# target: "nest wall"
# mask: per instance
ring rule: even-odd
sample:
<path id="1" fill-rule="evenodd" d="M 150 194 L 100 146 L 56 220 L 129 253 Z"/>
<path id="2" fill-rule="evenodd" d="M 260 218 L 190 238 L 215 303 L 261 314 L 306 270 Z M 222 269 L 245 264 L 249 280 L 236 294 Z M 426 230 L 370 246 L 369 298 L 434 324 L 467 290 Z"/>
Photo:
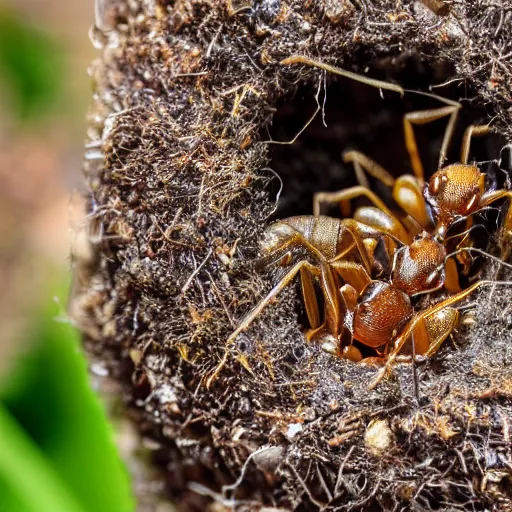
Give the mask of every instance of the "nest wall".
<path id="1" fill-rule="evenodd" d="M 337 359 L 305 341 L 299 322 L 301 291 L 289 286 L 235 344 L 221 373 L 209 390 L 204 384 L 223 356 L 226 338 L 276 280 L 275 272 L 261 272 L 254 264 L 263 230 L 275 216 L 307 212 L 312 187 L 338 189 L 350 183 L 351 174 L 336 163 L 344 136 L 334 142 L 332 155 L 313 153 L 310 167 L 293 166 L 305 156 L 288 157 L 290 148 L 268 144 L 269 139 L 300 131 L 319 87 L 360 99 L 343 125 L 349 141 L 352 127 L 361 127 L 362 141 L 394 154 L 399 134 L 388 144 L 387 100 L 396 106 L 402 100 L 367 86 L 352 84 L 305 65 L 284 66 L 280 61 L 294 54 L 304 55 L 354 71 L 425 90 L 430 84 L 451 81 L 449 94 L 488 118 L 507 143 L 512 140 L 510 7 L 490 1 L 459 2 L 333 1 L 260 0 L 255 2 L 171 0 L 115 0 L 107 3 L 94 36 L 102 55 L 92 67 L 94 101 L 89 118 L 85 173 L 88 186 L 90 258 L 76 257 L 71 310 L 84 334 L 84 342 L 92 361 L 99 361 L 121 388 L 126 409 L 144 438 L 151 439 L 155 463 L 161 467 L 169 492 L 183 510 L 263 510 L 512 510 L 512 457 L 510 439 L 512 396 L 511 293 L 504 288 L 479 293 L 472 326 L 463 326 L 454 343 L 448 342 L 434 359 L 418 368 L 419 402 L 410 365 L 397 366 L 392 377 L 372 392 L 367 389 L 376 369 Z M 276 178 L 269 165 L 283 178 L 284 193 L 276 206 Z M 481 271 L 497 277 L 501 269 L 486 267 Z"/>

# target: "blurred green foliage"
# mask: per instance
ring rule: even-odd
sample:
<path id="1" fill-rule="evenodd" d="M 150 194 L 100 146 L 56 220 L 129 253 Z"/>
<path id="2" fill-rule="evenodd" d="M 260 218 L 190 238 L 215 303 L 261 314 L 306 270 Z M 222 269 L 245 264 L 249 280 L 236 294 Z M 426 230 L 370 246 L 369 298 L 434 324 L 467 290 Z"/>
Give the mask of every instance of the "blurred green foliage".
<path id="1" fill-rule="evenodd" d="M 27 321 L 33 328 L 29 339 L 22 344 L 20 357 L 0 380 L 0 512 L 130 512 L 136 509 L 128 475 L 119 457 L 113 438 L 113 433 L 102 406 L 90 386 L 86 361 L 81 351 L 79 336 L 69 323 L 56 321 L 58 307 L 52 302 L 50 290 L 36 292 L 47 297 L 47 306 L 32 313 Z M 2 91 L 10 102 L 3 98 L 2 105 L 11 107 L 10 116 L 25 129 L 30 121 L 44 121 L 63 103 L 65 61 L 63 47 L 41 29 L 27 22 L 23 17 L 0 5 L 0 77 Z M 41 257 L 37 259 L 43 273 L 49 270 Z"/>
<path id="2" fill-rule="evenodd" d="M 85 360 L 82 355 L 77 332 L 67 323 L 58 322 L 55 318 L 55 304 L 40 315 L 33 331 L 33 341 L 29 351 L 22 356 L 10 373 L 0 383 L 0 511 L 5 512 L 127 512 L 135 509 L 127 473 L 121 462 L 112 438 L 112 432 L 101 405 L 89 385 Z"/>
<path id="3" fill-rule="evenodd" d="M 30 24 L 20 16 L 0 5 L 0 77 L 9 93 L 12 102 L 13 116 L 22 121 L 28 121 L 40 118 L 56 105 L 63 91 L 62 82 L 62 77 L 64 69 L 64 55 L 61 47 L 49 36 L 36 27 Z"/>

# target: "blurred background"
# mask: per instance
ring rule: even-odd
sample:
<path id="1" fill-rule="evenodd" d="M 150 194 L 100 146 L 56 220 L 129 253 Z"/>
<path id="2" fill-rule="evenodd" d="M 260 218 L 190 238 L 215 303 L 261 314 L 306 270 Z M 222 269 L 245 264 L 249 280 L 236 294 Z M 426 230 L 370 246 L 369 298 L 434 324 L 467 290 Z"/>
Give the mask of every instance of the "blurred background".
<path id="1" fill-rule="evenodd" d="M 88 30 L 93 21 L 93 0 L 10 0 L 0 0 L 0 330 L 2 342 L 0 346 L 0 372 L 10 360 L 10 351 L 18 349 L 29 319 L 28 313 L 47 295 L 49 282 L 65 279 L 69 267 L 70 219 L 77 223 L 80 213 L 79 192 L 82 186 L 81 169 L 86 112 L 91 98 L 91 93 L 87 69 L 95 54 L 88 37 Z"/>
<path id="2" fill-rule="evenodd" d="M 76 243 L 76 228 L 80 226 L 83 209 L 81 168 L 86 112 L 91 99 L 91 88 L 87 68 L 97 55 L 87 35 L 94 19 L 94 0 L 0 0 L 0 512 L 44 512 L 127 511 L 135 509 L 128 473 L 120 459 L 114 440 L 114 429 L 107 421 L 103 405 L 91 389 L 85 360 L 81 352 L 79 338 L 65 314 L 70 278 L 69 246 Z"/>

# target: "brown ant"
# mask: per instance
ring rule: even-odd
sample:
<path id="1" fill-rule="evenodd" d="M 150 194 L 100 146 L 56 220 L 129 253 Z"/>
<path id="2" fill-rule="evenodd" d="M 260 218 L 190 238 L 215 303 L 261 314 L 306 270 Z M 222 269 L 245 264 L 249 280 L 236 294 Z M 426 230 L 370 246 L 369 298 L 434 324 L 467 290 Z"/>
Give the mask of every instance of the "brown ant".
<path id="1" fill-rule="evenodd" d="M 381 355 L 388 355 L 385 366 L 370 387 L 375 386 L 389 370 L 406 343 L 411 338 L 415 353 L 428 357 L 433 355 L 459 322 L 459 312 L 453 306 L 485 284 L 511 284 L 495 281 L 478 281 L 464 290 L 459 287 L 457 265 L 451 258 L 472 251 L 467 236 L 470 228 L 453 236 L 464 236 L 452 253 L 447 255 L 448 231 L 462 219 L 470 226 L 470 217 L 497 200 L 512 197 L 510 190 L 485 190 L 485 176 L 476 165 L 468 164 L 471 137 L 489 132 L 489 126 L 470 126 L 464 134 L 460 163 L 443 166 L 458 112 L 461 107 L 460 103 L 440 98 L 447 104 L 443 107 L 407 113 L 404 117 L 405 143 L 410 156 L 414 175 L 403 175 L 396 179 L 374 161 L 359 152 L 351 151 L 344 154 L 344 160 L 353 162 L 359 186 L 332 193 L 317 193 L 314 198 L 313 216 L 292 217 L 274 223 L 266 230 L 261 247 L 264 265 L 279 263 L 290 268 L 286 274 L 243 320 L 227 340 L 224 357 L 207 381 L 208 387 L 214 382 L 227 360 L 229 348 L 271 302 L 299 273 L 307 317 L 312 329 L 308 334 L 308 339 L 323 331 L 336 342 L 324 344 L 326 350 L 353 361 L 360 361 L 363 356 L 352 340 L 375 349 Z M 441 148 L 438 169 L 426 184 L 412 125 L 424 124 L 449 116 Z M 348 201 L 362 196 L 372 202 L 373 206 L 359 208 L 351 219 L 338 219 L 320 215 L 321 203 L 339 203 L 346 212 Z M 370 190 L 364 171 L 392 189 L 392 197 L 405 214 L 400 219 Z M 378 264 L 374 249 L 385 239 L 393 264 L 388 280 L 372 279 L 372 272 Z M 411 303 L 411 297 L 443 288 L 455 293 L 437 304 L 416 313 Z M 372 86 L 383 87 L 382 82 L 369 79 L 302 57 L 289 57 L 284 64 L 304 63 L 359 80 Z M 322 324 L 314 284 L 315 280 L 319 283 L 324 299 L 324 318 Z M 512 229 L 512 216 L 508 214 L 501 229 L 508 234 Z M 290 266 L 299 248 L 310 258 L 297 261 Z M 383 82 L 387 88 L 403 93 L 401 87 Z M 429 214 L 427 203 L 433 208 L 433 220 Z M 348 333 L 350 342 L 344 342 Z"/>

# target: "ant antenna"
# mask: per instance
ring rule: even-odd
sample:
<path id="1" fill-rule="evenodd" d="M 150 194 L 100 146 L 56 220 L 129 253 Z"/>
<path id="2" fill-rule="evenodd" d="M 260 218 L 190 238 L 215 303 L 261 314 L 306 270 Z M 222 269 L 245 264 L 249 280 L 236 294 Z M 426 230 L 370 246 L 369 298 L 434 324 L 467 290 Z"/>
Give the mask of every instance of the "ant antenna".
<path id="1" fill-rule="evenodd" d="M 400 86 L 393 83 L 371 78 L 363 75 L 342 69 L 302 55 L 293 55 L 279 62 L 283 65 L 303 64 L 318 68 L 333 74 L 335 74 L 349 78 L 355 81 L 363 83 L 380 89 L 384 89 L 397 92 L 402 96 L 404 95 L 404 89 Z"/>
<path id="2" fill-rule="evenodd" d="M 446 256 L 443 265 L 445 264 L 448 259 L 464 252 L 473 252 L 490 259 L 509 269 L 512 269 L 512 264 L 507 263 L 495 256 L 494 256 L 487 252 L 477 248 L 469 247 L 461 248 L 454 251 Z M 512 285 L 512 280 L 511 283 Z"/>
<path id="3" fill-rule="evenodd" d="M 406 245 L 405 243 L 395 236 L 392 234 L 387 232 L 385 233 L 378 233 L 381 235 L 389 237 L 392 241 L 393 241 L 400 247 L 402 247 Z"/>
<path id="4" fill-rule="evenodd" d="M 468 234 L 477 228 L 482 228 L 490 235 L 489 231 L 488 230 L 484 224 L 480 223 L 472 226 L 468 229 L 460 233 L 455 234 L 445 238 L 444 240 L 446 241 L 451 240 L 460 236 L 464 236 Z"/>
<path id="5" fill-rule="evenodd" d="M 410 215 L 407 215 L 408 218 L 415 226 L 420 232 L 424 231 L 424 230 L 423 226 Z"/>
<path id="6" fill-rule="evenodd" d="M 477 214 L 481 214 L 491 210 L 498 210 L 501 208 L 494 206 L 486 206 L 479 209 L 464 216 L 461 216 L 457 218 L 449 224 L 448 229 L 450 229 L 460 223 L 465 221 L 472 216 Z M 453 235 L 456 236 L 458 235 Z"/>
<path id="7" fill-rule="evenodd" d="M 500 265 L 512 270 L 512 264 L 507 263 L 498 257 L 494 256 L 487 252 L 477 248 L 470 247 L 466 247 L 455 250 L 451 253 L 447 254 L 442 264 L 438 265 L 435 270 L 441 271 L 445 265 L 449 258 L 453 257 L 464 252 L 473 252 L 490 259 L 500 264 Z M 495 281 L 499 284 L 503 284 L 508 283 L 512 285 L 512 281 L 503 282 L 499 281 Z M 432 290 L 427 291 L 418 293 L 413 296 L 420 295 L 427 293 Z"/>
<path id="8" fill-rule="evenodd" d="M 431 93 L 409 89 L 404 89 L 405 92 L 419 95 L 435 99 L 444 103 L 447 105 L 457 107 L 461 107 L 461 106 L 460 102 L 443 97 L 434 93 Z"/>

